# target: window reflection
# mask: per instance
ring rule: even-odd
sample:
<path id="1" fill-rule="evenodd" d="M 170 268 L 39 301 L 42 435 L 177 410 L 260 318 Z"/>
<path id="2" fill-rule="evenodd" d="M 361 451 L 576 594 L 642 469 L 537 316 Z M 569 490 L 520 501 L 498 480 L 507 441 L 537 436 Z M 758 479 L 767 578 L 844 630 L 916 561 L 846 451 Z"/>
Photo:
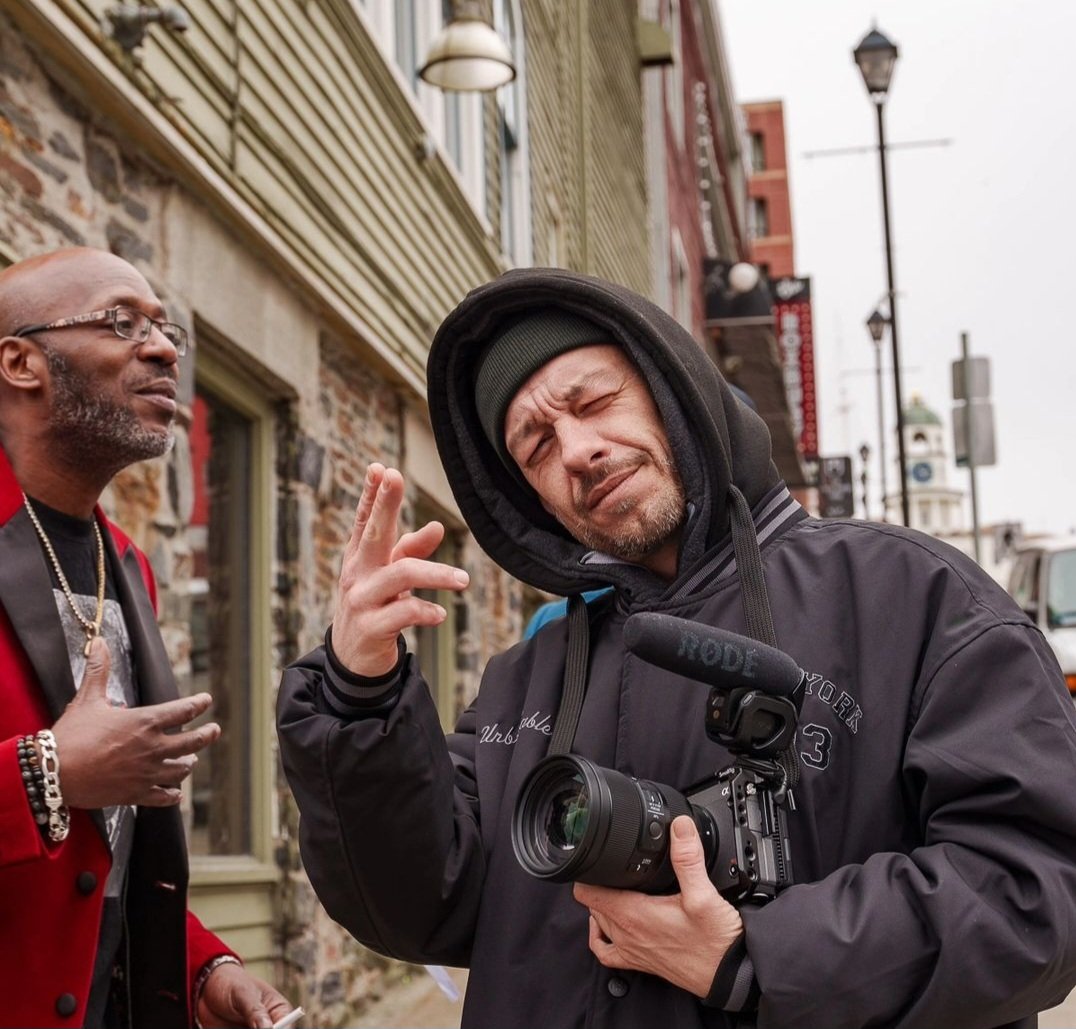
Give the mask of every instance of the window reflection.
<path id="1" fill-rule="evenodd" d="M 208 692 L 215 698 L 210 712 L 199 721 L 217 721 L 223 731 L 219 740 L 201 753 L 189 781 L 192 804 L 189 829 L 189 850 L 196 855 L 231 855 L 251 853 L 251 790 L 250 773 L 251 679 L 247 657 L 250 652 L 250 558 L 252 423 L 200 384 L 196 389 L 190 438 L 194 486 L 194 506 L 188 534 L 191 548 L 192 573 L 190 583 L 190 672 L 188 681 L 180 684 L 182 693 Z"/>

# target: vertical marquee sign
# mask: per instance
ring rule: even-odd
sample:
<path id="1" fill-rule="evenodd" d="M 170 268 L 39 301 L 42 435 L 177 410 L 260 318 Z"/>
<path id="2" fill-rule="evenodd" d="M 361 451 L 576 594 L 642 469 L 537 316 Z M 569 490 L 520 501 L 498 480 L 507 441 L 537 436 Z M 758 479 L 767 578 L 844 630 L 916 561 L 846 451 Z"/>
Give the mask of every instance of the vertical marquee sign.
<path id="1" fill-rule="evenodd" d="M 810 277 L 781 277 L 773 281 L 775 325 L 781 354 L 786 391 L 798 450 L 803 458 L 809 462 L 818 458 L 818 439 L 810 284 Z"/>

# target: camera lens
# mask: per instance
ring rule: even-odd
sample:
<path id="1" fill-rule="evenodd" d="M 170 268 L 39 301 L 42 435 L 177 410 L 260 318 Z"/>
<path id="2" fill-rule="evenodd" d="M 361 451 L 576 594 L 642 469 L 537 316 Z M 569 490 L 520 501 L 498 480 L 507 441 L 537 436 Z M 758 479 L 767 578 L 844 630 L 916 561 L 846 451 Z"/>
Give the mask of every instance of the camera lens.
<path id="1" fill-rule="evenodd" d="M 514 812 L 512 838 L 517 861 L 533 876 L 557 882 L 578 881 L 601 885 L 659 892 L 676 887 L 668 856 L 669 825 L 675 815 L 692 813 L 686 799 L 676 790 L 632 778 L 614 770 L 602 768 L 576 755 L 557 755 L 540 762 L 524 781 Z"/>
<path id="2" fill-rule="evenodd" d="M 586 860 L 600 827 L 594 820 L 608 814 L 609 804 L 602 796 L 603 784 L 590 763 L 570 756 L 557 756 L 541 762 L 529 775 L 522 788 L 513 819 L 513 847 L 522 866 L 536 876 L 557 881 L 573 881 Z"/>
<path id="3" fill-rule="evenodd" d="M 550 798 L 548 805 L 548 818 L 546 824 L 546 832 L 550 847 L 567 852 L 573 851 L 584 837 L 590 813 L 589 792 L 581 776 L 577 774 L 558 792 Z"/>

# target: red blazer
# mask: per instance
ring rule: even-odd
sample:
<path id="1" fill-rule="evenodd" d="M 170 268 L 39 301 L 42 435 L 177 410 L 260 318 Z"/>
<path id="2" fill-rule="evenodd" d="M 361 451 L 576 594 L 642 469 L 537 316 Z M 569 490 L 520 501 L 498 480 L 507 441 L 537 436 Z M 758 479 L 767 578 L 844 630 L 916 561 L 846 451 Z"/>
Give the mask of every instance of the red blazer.
<path id="1" fill-rule="evenodd" d="M 16 756 L 16 738 L 53 725 L 76 692 L 46 560 L 6 456 L 0 448 L 0 1025 L 7 1027 L 82 1026 L 97 948 L 104 887 L 112 861 L 100 811 L 72 810 L 70 835 L 61 845 L 46 843 L 31 815 Z M 193 977 L 210 957 L 232 952 L 187 910 L 188 857 L 178 809 L 139 808 L 127 884 L 128 960 L 132 1025 L 137 1029 L 191 1026 L 190 993 Z M 178 695 L 156 622 L 156 588 L 148 560 L 117 527 L 104 521 L 106 551 L 129 632 L 142 704 L 158 703 Z"/>

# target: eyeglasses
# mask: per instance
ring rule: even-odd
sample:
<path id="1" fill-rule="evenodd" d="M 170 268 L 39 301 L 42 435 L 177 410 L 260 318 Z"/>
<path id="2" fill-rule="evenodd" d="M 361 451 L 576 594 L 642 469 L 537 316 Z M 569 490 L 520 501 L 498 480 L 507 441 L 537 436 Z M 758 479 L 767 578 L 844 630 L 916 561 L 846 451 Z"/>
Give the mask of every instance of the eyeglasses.
<path id="1" fill-rule="evenodd" d="M 189 338 L 186 329 L 178 324 L 154 319 L 138 309 L 125 306 L 118 306 L 51 322 L 23 327 L 14 333 L 14 337 L 25 337 L 36 333 L 91 323 L 108 321 L 114 334 L 120 338 L 142 343 L 148 339 L 155 325 L 165 337 L 176 349 L 178 356 L 183 356 L 187 353 Z"/>

